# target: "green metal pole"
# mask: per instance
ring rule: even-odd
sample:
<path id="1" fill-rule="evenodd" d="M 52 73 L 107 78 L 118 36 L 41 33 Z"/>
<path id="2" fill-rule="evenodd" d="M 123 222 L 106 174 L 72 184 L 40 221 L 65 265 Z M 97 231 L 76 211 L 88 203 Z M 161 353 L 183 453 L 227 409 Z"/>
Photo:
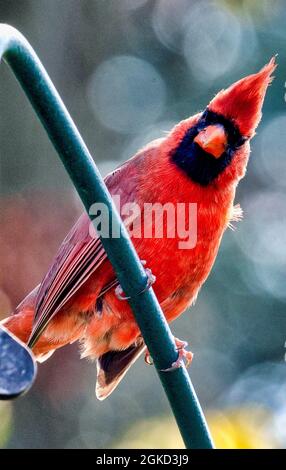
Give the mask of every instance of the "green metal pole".
<path id="1" fill-rule="evenodd" d="M 47 73 L 33 49 L 21 33 L 9 25 L 1 24 L 0 29 L 0 56 L 9 64 L 39 117 L 59 155 L 88 213 L 92 205 L 96 202 L 104 203 L 108 207 L 116 232 L 122 234 L 117 238 L 101 238 L 102 243 L 113 266 L 119 281 L 126 295 L 130 297 L 130 304 L 146 344 L 153 359 L 156 368 L 168 398 L 184 441 L 187 448 L 213 448 L 211 437 L 202 411 L 185 366 L 170 372 L 160 371 L 169 367 L 176 360 L 178 355 L 172 335 L 152 288 L 139 295 L 138 294 L 146 284 L 146 275 L 141 263 L 117 212 L 102 178 L 84 142 Z"/>

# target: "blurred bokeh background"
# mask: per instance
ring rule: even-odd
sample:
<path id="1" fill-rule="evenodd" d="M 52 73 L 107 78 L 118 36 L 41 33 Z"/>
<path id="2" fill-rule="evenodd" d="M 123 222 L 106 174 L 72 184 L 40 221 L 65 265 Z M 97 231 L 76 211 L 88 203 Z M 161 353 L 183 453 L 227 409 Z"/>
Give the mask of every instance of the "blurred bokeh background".
<path id="1" fill-rule="evenodd" d="M 195 387 L 205 410 L 218 447 L 286 447 L 286 366 L 285 362 L 286 320 L 286 126 L 285 101 L 286 55 L 286 2 L 282 0 L 217 1 L 179 0 L 1 0 L 0 19 L 20 29 L 34 46 L 77 124 L 103 174 L 107 173 L 144 144 L 171 128 L 174 123 L 202 109 L 216 91 L 243 76 L 256 71 L 278 52 L 276 78 L 267 94 L 263 119 L 253 143 L 247 176 L 240 185 L 237 198 L 246 214 L 235 230 L 226 232 L 215 266 L 194 307 L 171 326 L 175 334 L 190 341 L 195 357 L 190 370 Z M 163 391 L 154 370 L 141 360 L 134 366 L 116 392 L 105 402 L 97 402 L 94 395 L 95 365 L 79 359 L 77 346 L 60 350 L 46 363 L 40 366 L 36 384 L 28 394 L 14 403 L 0 403 L 0 446 L 12 448 L 67 448 L 178 447 L 182 444 Z M 42 278 L 66 232 L 77 218 L 82 207 L 64 170 L 25 96 L 7 67 L 2 63 L 0 70 L 0 222 L 0 316 L 5 317 Z"/>

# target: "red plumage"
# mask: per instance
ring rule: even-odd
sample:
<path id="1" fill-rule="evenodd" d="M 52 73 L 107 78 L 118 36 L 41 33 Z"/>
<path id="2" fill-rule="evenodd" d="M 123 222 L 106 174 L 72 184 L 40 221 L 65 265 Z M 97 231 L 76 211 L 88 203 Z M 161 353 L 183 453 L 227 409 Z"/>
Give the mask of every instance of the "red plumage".
<path id="1" fill-rule="evenodd" d="M 156 276 L 154 289 L 168 322 L 175 319 L 195 300 L 199 290 L 206 279 L 215 260 L 222 236 L 233 216 L 233 205 L 236 187 L 240 179 L 244 176 L 249 155 L 249 140 L 254 134 L 261 117 L 261 110 L 265 94 L 275 67 L 275 59 L 271 60 L 259 73 L 244 78 L 216 95 L 207 108 L 207 118 L 201 113 L 182 121 L 164 138 L 151 143 L 113 173 L 107 176 L 105 181 L 111 194 L 121 196 L 121 204 L 134 201 L 142 208 L 145 203 L 197 203 L 197 242 L 194 248 L 185 250 L 178 247 L 178 238 L 136 238 L 132 235 L 132 240 L 139 255 Z M 98 358 L 98 375 L 97 396 L 102 399 L 112 391 L 129 367 L 145 348 L 139 330 L 127 301 L 119 299 L 115 294 L 116 278 L 99 239 L 89 234 L 90 221 L 84 213 L 61 246 L 52 266 L 42 282 L 17 308 L 13 315 L 4 320 L 4 325 L 25 343 L 32 337 L 33 351 L 39 360 L 44 360 L 57 348 L 77 340 L 81 341 L 82 357 Z M 207 125 L 210 114 L 212 119 L 218 119 L 218 123 Z M 187 136 L 193 132 L 197 133 L 195 142 Z M 225 153 L 220 156 L 220 150 L 216 153 L 217 149 L 225 149 Z"/>

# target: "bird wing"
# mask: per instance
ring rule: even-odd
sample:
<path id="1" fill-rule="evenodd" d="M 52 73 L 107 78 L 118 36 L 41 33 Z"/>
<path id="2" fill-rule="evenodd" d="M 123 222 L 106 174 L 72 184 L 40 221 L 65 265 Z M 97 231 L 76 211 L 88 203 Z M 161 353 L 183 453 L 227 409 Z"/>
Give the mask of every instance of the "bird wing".
<path id="1" fill-rule="evenodd" d="M 107 258 L 103 247 L 98 237 L 94 238 L 90 236 L 89 232 L 90 220 L 86 214 L 83 214 L 64 241 L 51 267 L 42 282 L 37 296 L 33 329 L 29 342 L 30 347 L 33 346 L 49 322 L 100 265 Z"/>
<path id="2" fill-rule="evenodd" d="M 55 259 L 47 274 L 42 282 L 37 296 L 33 329 L 29 342 L 30 348 L 34 345 L 41 334 L 51 320 L 107 258 L 105 251 L 99 238 L 94 234 L 90 235 L 90 218 L 84 213 L 63 242 Z M 138 185 L 138 168 L 141 164 L 144 158 L 144 152 L 141 152 L 106 177 L 105 182 L 109 190 L 112 195 L 120 195 L 121 201 L 121 205 L 129 201 L 136 201 L 136 192 Z M 115 279 L 104 287 L 99 295 L 103 295 L 108 290 L 116 285 L 117 280 Z"/>

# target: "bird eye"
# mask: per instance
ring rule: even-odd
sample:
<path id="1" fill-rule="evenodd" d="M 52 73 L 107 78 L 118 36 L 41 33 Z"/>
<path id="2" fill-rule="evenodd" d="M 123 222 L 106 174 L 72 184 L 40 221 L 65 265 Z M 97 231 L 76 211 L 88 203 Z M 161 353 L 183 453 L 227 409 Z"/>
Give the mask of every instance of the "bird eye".
<path id="1" fill-rule="evenodd" d="M 206 127 L 199 132 L 194 139 L 194 142 L 198 145 L 205 151 L 210 154 L 215 158 L 219 158 L 225 152 L 227 145 L 227 135 L 223 125 L 219 124 L 213 124 L 215 125 L 210 125 Z"/>

